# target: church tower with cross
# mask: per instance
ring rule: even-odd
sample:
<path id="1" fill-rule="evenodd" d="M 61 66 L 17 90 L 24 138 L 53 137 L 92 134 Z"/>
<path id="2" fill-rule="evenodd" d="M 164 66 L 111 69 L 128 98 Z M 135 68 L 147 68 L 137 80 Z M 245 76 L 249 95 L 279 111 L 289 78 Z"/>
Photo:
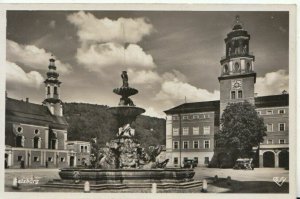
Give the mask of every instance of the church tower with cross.
<path id="1" fill-rule="evenodd" d="M 238 16 L 236 16 L 236 19 L 232 29 L 227 35 L 225 39 L 225 56 L 222 57 L 220 62 L 221 64 L 221 73 L 219 77 L 218 77 L 220 85 L 220 116 L 229 103 L 242 102 L 246 100 L 254 105 L 254 85 L 256 81 L 256 74 L 254 70 L 254 66 L 255 56 L 249 52 L 249 44 L 250 36 L 243 26 Z"/>
<path id="2" fill-rule="evenodd" d="M 58 79 L 59 75 L 60 74 L 56 71 L 55 60 L 52 56 L 49 60 L 50 62 L 48 67 L 47 78 L 44 82 L 45 84 L 45 99 L 43 102 L 43 104 L 47 106 L 52 115 L 61 116 L 63 116 L 62 102 L 60 99 L 60 87 L 61 83 Z"/>

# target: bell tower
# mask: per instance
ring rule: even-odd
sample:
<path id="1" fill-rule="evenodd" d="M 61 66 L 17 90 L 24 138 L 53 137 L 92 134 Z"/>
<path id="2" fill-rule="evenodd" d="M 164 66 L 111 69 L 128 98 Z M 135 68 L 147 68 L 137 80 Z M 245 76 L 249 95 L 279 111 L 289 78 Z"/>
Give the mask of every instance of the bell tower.
<path id="1" fill-rule="evenodd" d="M 220 114 L 222 115 L 223 111 L 229 103 L 242 102 L 246 100 L 253 104 L 254 104 L 254 85 L 256 81 L 256 74 L 254 71 L 254 66 L 255 56 L 249 52 L 249 44 L 250 36 L 246 30 L 244 30 L 243 25 L 240 20 L 238 15 L 236 19 L 232 29 L 227 35 L 225 39 L 225 43 L 226 47 L 225 54 L 221 59 L 221 73 L 218 78 L 220 83 Z"/>
<path id="2" fill-rule="evenodd" d="M 61 82 L 58 79 L 59 75 L 56 70 L 55 61 L 55 60 L 52 56 L 49 60 L 50 62 L 48 67 L 47 78 L 44 82 L 45 84 L 45 99 L 43 102 L 43 104 L 47 106 L 52 115 L 61 116 L 63 116 L 62 103 L 62 102 L 60 99 L 60 86 Z"/>

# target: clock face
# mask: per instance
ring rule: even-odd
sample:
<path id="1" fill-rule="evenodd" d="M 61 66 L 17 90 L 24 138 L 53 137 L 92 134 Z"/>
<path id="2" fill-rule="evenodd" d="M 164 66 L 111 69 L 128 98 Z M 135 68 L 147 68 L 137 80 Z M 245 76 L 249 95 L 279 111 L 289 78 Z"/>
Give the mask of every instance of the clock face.
<path id="1" fill-rule="evenodd" d="M 232 89 L 240 89 L 242 86 L 242 80 L 232 80 Z"/>

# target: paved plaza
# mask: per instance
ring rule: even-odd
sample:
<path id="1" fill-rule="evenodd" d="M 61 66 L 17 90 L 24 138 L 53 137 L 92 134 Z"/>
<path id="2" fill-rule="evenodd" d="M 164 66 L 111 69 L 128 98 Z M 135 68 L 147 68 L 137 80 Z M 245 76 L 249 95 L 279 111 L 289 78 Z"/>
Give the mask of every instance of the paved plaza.
<path id="1" fill-rule="evenodd" d="M 208 192 L 213 193 L 283 193 L 288 193 L 289 171 L 279 168 L 257 168 L 254 170 L 244 170 L 220 169 L 198 167 L 194 169 L 196 173 L 194 177 L 195 180 L 200 180 L 207 179 L 209 183 L 208 186 Z M 39 186 L 53 179 L 59 179 L 59 174 L 58 176 L 59 169 L 5 169 L 5 191 L 16 191 L 12 189 L 13 178 L 18 176 L 18 179 L 39 179 L 38 184 L 21 183 L 21 189 L 17 191 L 43 191 L 50 192 L 48 191 L 67 192 L 71 190 L 56 190 L 40 189 Z M 138 190 L 107 190 L 102 192 L 151 192 L 151 190 Z M 182 190 L 175 190 L 163 191 L 166 192 L 200 192 L 200 188 L 192 188 L 194 189 Z M 286 178 L 282 186 L 278 186 L 273 180 L 274 177 Z M 219 179 L 216 183 L 212 180 L 216 174 Z M 230 183 L 228 183 L 227 178 L 229 175 L 231 179 Z"/>

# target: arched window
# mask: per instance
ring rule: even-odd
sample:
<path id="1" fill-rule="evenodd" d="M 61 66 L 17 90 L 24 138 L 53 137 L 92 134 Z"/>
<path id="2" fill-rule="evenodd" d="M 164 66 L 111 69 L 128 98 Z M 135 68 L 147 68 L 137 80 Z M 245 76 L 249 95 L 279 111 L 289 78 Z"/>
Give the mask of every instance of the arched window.
<path id="1" fill-rule="evenodd" d="M 54 94 L 57 95 L 58 94 L 58 90 L 56 86 L 54 88 Z"/>
<path id="2" fill-rule="evenodd" d="M 235 99 L 236 98 L 235 91 L 231 91 L 231 99 Z"/>
<path id="3" fill-rule="evenodd" d="M 238 92 L 238 98 L 243 98 L 242 91 L 240 89 Z"/>
<path id="4" fill-rule="evenodd" d="M 40 148 L 40 141 L 41 141 L 40 137 L 36 137 L 38 136 L 34 137 L 34 141 L 33 139 L 34 143 L 34 148 Z"/>
<path id="5" fill-rule="evenodd" d="M 56 139 L 52 139 L 51 142 L 51 149 L 57 149 L 58 145 L 58 140 Z"/>
<path id="6" fill-rule="evenodd" d="M 240 69 L 240 66 L 238 62 L 236 62 L 234 66 L 235 73 L 236 71 L 237 73 Z"/>
<path id="7" fill-rule="evenodd" d="M 246 71 L 249 72 L 251 71 L 251 64 L 248 62 L 246 65 Z"/>
<path id="8" fill-rule="evenodd" d="M 224 66 L 224 74 L 228 74 L 229 73 L 229 69 L 227 64 L 225 65 Z"/>
<path id="9" fill-rule="evenodd" d="M 24 147 L 25 141 L 25 137 L 21 135 L 17 135 L 16 138 L 16 147 Z"/>

